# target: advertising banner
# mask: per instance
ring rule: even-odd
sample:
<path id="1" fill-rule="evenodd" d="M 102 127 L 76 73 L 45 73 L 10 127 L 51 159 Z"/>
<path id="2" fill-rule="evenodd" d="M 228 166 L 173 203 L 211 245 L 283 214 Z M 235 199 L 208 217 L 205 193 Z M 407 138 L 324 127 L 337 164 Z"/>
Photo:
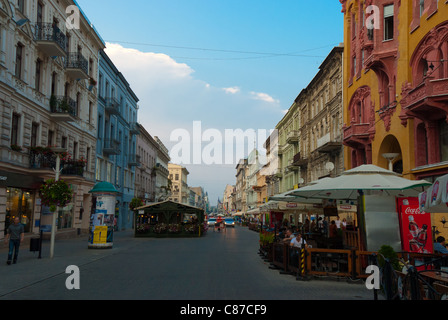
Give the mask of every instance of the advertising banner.
<path id="1" fill-rule="evenodd" d="M 111 247 L 113 240 L 113 234 L 115 215 L 115 209 L 116 197 L 113 195 L 102 195 L 96 197 L 96 202 L 95 209 L 91 217 L 90 234 L 89 243 L 89 247 Z"/>
<path id="2" fill-rule="evenodd" d="M 433 245 L 431 221 L 431 217 L 429 213 L 420 210 L 419 201 L 419 197 L 412 197 L 408 198 L 398 198 L 398 210 L 400 217 L 400 222 L 401 234 L 403 250 L 407 252 L 424 253 L 433 253 Z"/>

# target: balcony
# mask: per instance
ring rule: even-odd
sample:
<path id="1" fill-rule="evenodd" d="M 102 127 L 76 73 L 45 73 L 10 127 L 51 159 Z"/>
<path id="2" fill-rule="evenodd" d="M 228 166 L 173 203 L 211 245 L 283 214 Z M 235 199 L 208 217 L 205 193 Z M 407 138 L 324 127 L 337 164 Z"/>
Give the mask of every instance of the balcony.
<path id="1" fill-rule="evenodd" d="M 105 104 L 105 111 L 110 114 L 113 115 L 120 115 L 120 103 L 117 99 L 110 97 L 109 97 L 105 99 L 106 103 Z"/>
<path id="2" fill-rule="evenodd" d="M 328 134 L 324 136 L 318 140 L 317 145 L 316 151 L 320 152 L 321 153 L 331 153 L 335 152 L 342 151 L 342 143 L 337 141 L 332 141 L 330 132 Z"/>
<path id="3" fill-rule="evenodd" d="M 363 124 L 356 123 L 352 123 L 351 126 L 343 128 L 344 134 L 344 144 L 345 144 L 351 147 L 355 147 L 355 148 L 360 145 L 366 145 L 371 140 L 370 137 L 370 124 L 368 123 L 361 123 Z"/>
<path id="4" fill-rule="evenodd" d="M 140 125 L 136 122 L 134 123 L 130 123 L 130 134 L 137 135 L 141 134 L 140 133 Z"/>
<path id="5" fill-rule="evenodd" d="M 56 155 L 47 148 L 42 148 L 38 147 L 30 150 L 30 169 L 37 170 L 49 170 L 53 171 L 56 167 Z M 81 160 L 61 160 L 60 165 L 61 170 L 61 174 L 67 176 L 76 176 L 83 177 L 85 168 L 85 161 Z"/>
<path id="6" fill-rule="evenodd" d="M 66 44 L 66 37 L 64 33 L 57 27 L 51 23 L 37 23 L 35 26 L 34 39 L 38 47 L 38 49 L 48 56 L 53 57 L 57 56 L 62 57 L 66 57 L 66 50 L 65 52 Z"/>
<path id="7" fill-rule="evenodd" d="M 131 154 L 130 156 L 129 154 L 128 166 L 131 167 L 139 167 L 141 164 L 140 158 L 141 159 L 140 155 L 135 154 Z"/>
<path id="8" fill-rule="evenodd" d="M 302 156 L 303 155 L 299 152 L 294 156 L 292 161 L 293 161 L 294 166 L 296 166 L 304 168 L 308 166 L 308 159 Z"/>
<path id="9" fill-rule="evenodd" d="M 69 53 L 66 58 L 65 68 L 66 70 L 67 75 L 74 79 L 88 79 L 90 78 L 88 72 L 88 62 L 86 58 L 80 53 Z"/>
<path id="10" fill-rule="evenodd" d="M 120 145 L 121 145 L 119 141 L 115 139 L 106 139 L 104 142 L 103 153 L 109 155 L 119 155 L 121 154 Z"/>
<path id="11" fill-rule="evenodd" d="M 286 150 L 287 145 L 280 145 L 279 143 L 277 153 L 279 156 L 283 155 Z"/>
<path id="12" fill-rule="evenodd" d="M 299 131 L 294 130 L 290 132 L 289 132 L 287 136 L 286 141 L 289 144 L 297 144 L 299 141 Z"/>
<path id="13" fill-rule="evenodd" d="M 295 159 L 291 159 L 288 164 L 287 169 L 290 171 L 299 171 L 300 167 L 301 166 L 297 164 L 294 160 Z"/>
<path id="14" fill-rule="evenodd" d="M 448 79 L 434 79 L 428 76 L 420 85 L 412 89 L 403 89 L 403 98 L 401 104 L 407 116 L 428 120 L 437 120 L 441 118 L 446 118 L 446 114 L 448 114 L 448 108 L 447 104 L 448 100 Z"/>
<path id="15" fill-rule="evenodd" d="M 74 122 L 77 117 L 77 109 L 75 101 L 69 97 L 61 96 L 54 96 L 54 95 L 50 97 L 50 104 L 51 120 L 58 122 Z"/>

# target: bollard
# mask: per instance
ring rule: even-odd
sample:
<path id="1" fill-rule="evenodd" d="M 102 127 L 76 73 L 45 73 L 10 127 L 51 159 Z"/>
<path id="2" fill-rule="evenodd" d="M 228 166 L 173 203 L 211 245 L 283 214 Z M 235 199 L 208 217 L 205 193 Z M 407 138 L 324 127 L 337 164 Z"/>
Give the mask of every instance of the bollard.
<path id="1" fill-rule="evenodd" d="M 301 247 L 300 255 L 298 263 L 298 269 L 297 280 L 301 279 L 302 281 L 306 280 L 306 264 L 305 266 L 306 260 L 306 250 L 303 244 L 302 245 L 302 249 Z"/>

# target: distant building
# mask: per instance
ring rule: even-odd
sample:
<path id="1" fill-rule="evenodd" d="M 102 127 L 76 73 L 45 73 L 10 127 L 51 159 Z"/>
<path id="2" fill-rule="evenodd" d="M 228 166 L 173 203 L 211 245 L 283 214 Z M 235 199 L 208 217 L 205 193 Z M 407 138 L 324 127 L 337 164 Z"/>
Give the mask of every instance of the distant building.
<path id="1" fill-rule="evenodd" d="M 137 141 L 137 160 L 139 165 L 136 169 L 135 196 L 143 200 L 147 204 L 156 201 L 156 164 L 159 145 L 156 140 L 152 137 L 144 127 L 140 125 L 140 134 Z"/>
<path id="2" fill-rule="evenodd" d="M 155 172 L 156 179 L 155 190 L 155 201 L 158 202 L 166 200 L 170 197 L 171 193 L 171 181 L 169 178 L 169 163 L 171 159 L 169 155 L 169 151 L 160 139 L 156 135 L 154 138 L 158 145 Z"/>
<path id="3" fill-rule="evenodd" d="M 168 166 L 169 172 L 169 178 L 171 181 L 171 195 L 169 199 L 175 202 L 185 204 L 189 204 L 190 193 L 187 182 L 187 178 L 189 173 L 188 170 L 180 165 L 170 163 Z"/>

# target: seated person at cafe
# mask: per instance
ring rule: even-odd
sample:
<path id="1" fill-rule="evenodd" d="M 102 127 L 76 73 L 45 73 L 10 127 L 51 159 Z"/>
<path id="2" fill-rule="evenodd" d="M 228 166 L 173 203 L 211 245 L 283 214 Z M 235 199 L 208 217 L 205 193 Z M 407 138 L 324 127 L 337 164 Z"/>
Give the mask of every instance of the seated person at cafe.
<path id="1" fill-rule="evenodd" d="M 448 254 L 448 250 L 446 247 L 445 238 L 441 236 L 439 236 L 434 244 L 434 253 L 439 254 Z"/>
<path id="2" fill-rule="evenodd" d="M 291 247 L 302 248 L 302 245 L 304 245 L 307 250 L 308 248 L 308 246 L 305 240 L 305 239 L 302 238 L 302 234 L 300 233 L 301 232 L 297 233 L 296 237 L 292 238 L 291 242 L 290 240 L 290 245 Z"/>
<path id="3" fill-rule="evenodd" d="M 282 239 L 283 243 L 287 244 L 288 243 L 292 242 L 291 241 L 294 237 L 294 235 L 291 229 L 287 229 L 284 235 L 284 238 Z"/>

